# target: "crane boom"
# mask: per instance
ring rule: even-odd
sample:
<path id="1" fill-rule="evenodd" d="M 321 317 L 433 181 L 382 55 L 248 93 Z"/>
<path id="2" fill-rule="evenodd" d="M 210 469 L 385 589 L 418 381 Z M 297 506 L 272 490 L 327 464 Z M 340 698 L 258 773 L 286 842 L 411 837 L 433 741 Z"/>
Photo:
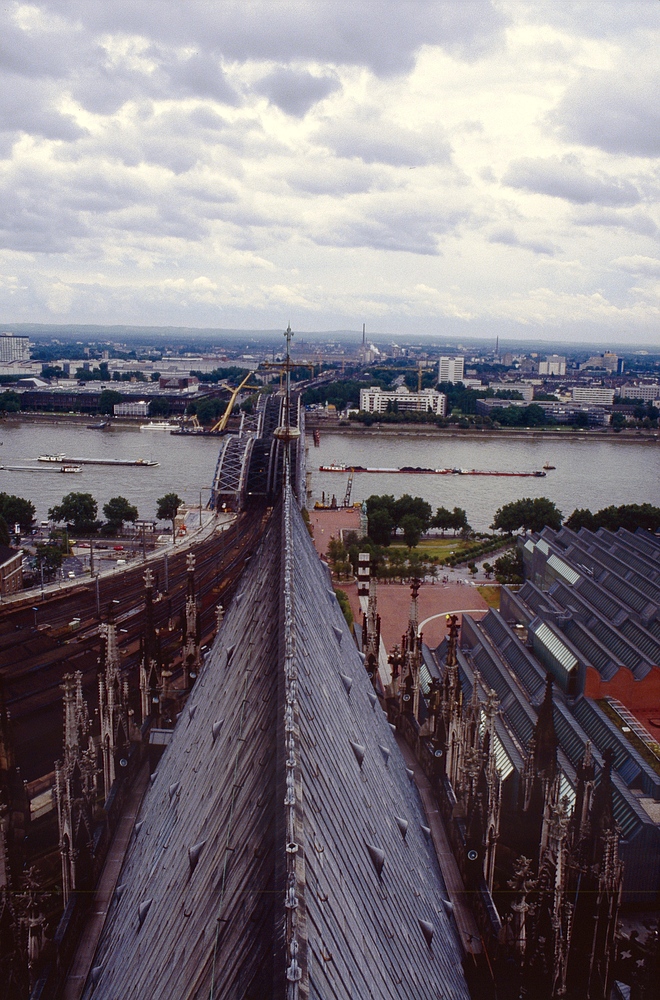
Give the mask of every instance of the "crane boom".
<path id="1" fill-rule="evenodd" d="M 235 403 L 236 399 L 242 388 L 244 388 L 251 378 L 253 373 L 250 371 L 246 377 L 232 393 L 226 407 L 224 414 L 211 429 L 211 433 L 221 433 L 225 431 Z M 256 389 L 261 387 L 252 387 Z"/>

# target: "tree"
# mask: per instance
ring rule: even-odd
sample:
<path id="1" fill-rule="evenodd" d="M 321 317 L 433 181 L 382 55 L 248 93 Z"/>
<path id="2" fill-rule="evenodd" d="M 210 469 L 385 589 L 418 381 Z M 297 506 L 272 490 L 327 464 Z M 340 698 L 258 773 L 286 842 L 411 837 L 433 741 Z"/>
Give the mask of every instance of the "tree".
<path id="1" fill-rule="evenodd" d="M 122 402 L 123 398 L 122 394 L 115 390 L 107 389 L 103 389 L 99 396 L 98 405 L 98 409 L 101 414 L 111 415 L 115 404 Z"/>
<path id="2" fill-rule="evenodd" d="M 590 530 L 596 530 L 595 515 L 588 509 L 575 509 L 566 522 L 566 527 L 576 532 L 584 527 Z"/>
<path id="3" fill-rule="evenodd" d="M 4 519 L 11 530 L 17 522 L 20 526 L 21 533 L 26 534 L 32 530 L 35 516 L 35 507 L 33 503 L 18 496 L 9 494 L 2 492 L 0 495 L 0 514 Z"/>
<path id="4" fill-rule="evenodd" d="M 150 401 L 149 408 L 149 416 L 169 416 L 171 407 L 170 406 L 170 402 L 166 398 L 160 397 L 155 397 Z"/>
<path id="5" fill-rule="evenodd" d="M 458 530 L 462 533 L 468 533 L 471 529 L 467 519 L 467 515 L 465 510 L 457 507 L 455 507 L 451 513 L 451 520 L 449 525 L 454 531 L 454 535 Z"/>
<path id="6" fill-rule="evenodd" d="M 518 584 L 524 583 L 522 554 L 520 550 L 516 549 L 501 556 L 495 561 L 494 568 L 497 581 L 501 583 Z"/>
<path id="7" fill-rule="evenodd" d="M 0 396 L 0 412 L 19 412 L 21 409 L 21 396 L 13 390 L 5 390 Z"/>
<path id="8" fill-rule="evenodd" d="M 497 511 L 492 525 L 493 529 L 500 530 L 509 533 L 522 529 L 525 533 L 529 530 L 538 532 L 547 526 L 557 531 L 561 526 L 563 516 L 552 501 L 544 497 L 539 498 L 525 498 L 505 505 Z"/>
<path id="9" fill-rule="evenodd" d="M 453 514 L 449 509 L 442 507 L 438 507 L 431 523 L 432 526 L 440 529 L 443 537 L 446 530 L 453 527 Z"/>
<path id="10" fill-rule="evenodd" d="M 110 499 L 103 507 L 103 513 L 110 525 L 117 530 L 121 529 L 124 522 L 134 522 L 138 516 L 138 508 L 130 504 L 128 500 L 122 496 L 118 496 Z"/>
<path id="11" fill-rule="evenodd" d="M 429 527 L 432 515 L 432 508 L 430 504 L 425 501 L 420 497 L 413 497 L 406 493 L 402 497 L 395 501 L 391 513 L 396 526 L 403 527 L 403 519 L 411 515 L 420 522 L 422 531 Z"/>
<path id="12" fill-rule="evenodd" d="M 157 519 L 170 520 L 172 524 L 173 541 L 175 544 L 176 538 L 176 526 L 175 521 L 177 512 L 179 507 L 183 502 L 179 496 L 175 493 L 168 493 L 157 500 Z"/>
<path id="13" fill-rule="evenodd" d="M 61 566 L 64 556 L 64 552 L 61 546 L 56 543 L 51 542 L 47 543 L 39 543 L 36 547 L 36 556 L 35 560 L 37 568 L 43 568 L 44 574 L 47 578 L 52 576 L 55 571 Z"/>
<path id="14" fill-rule="evenodd" d="M 596 532 L 601 527 L 614 532 L 621 528 L 634 532 L 639 528 L 655 532 L 660 528 L 660 508 L 647 503 L 641 505 L 631 504 L 603 508 L 594 514 L 589 509 L 576 509 L 566 522 L 566 526 L 575 531 L 579 531 L 583 527 Z"/>
<path id="15" fill-rule="evenodd" d="M 368 515 L 368 534 L 370 539 L 378 545 L 387 546 L 390 544 L 394 523 L 393 519 L 387 510 L 383 508 L 376 508 L 372 513 Z"/>
<path id="16" fill-rule="evenodd" d="M 405 542 L 409 549 L 416 547 L 419 543 L 424 526 L 420 519 L 411 514 L 407 514 L 401 519 L 400 526 L 403 532 Z"/>
<path id="17" fill-rule="evenodd" d="M 64 496 L 61 503 L 51 508 L 48 512 L 48 517 L 52 520 L 59 523 L 65 522 L 79 533 L 89 532 L 96 529 L 97 504 L 92 495 L 88 493 L 72 492 Z"/>
<path id="18" fill-rule="evenodd" d="M 9 547 L 11 544 L 11 538 L 9 532 L 8 525 L 4 519 L 0 514 L 0 545 Z"/>
<path id="19" fill-rule="evenodd" d="M 488 562 L 483 562 L 483 569 L 487 579 L 490 579 L 494 570 L 493 565 Z"/>

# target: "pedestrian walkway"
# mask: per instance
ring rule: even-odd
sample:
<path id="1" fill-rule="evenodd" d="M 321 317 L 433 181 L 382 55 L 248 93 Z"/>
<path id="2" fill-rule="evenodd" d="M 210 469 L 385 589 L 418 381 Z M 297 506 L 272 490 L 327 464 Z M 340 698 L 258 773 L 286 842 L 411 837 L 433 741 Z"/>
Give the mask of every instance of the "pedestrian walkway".
<path id="1" fill-rule="evenodd" d="M 99 879 L 90 911 L 65 984 L 62 1000 L 80 1000 L 89 974 L 108 910 L 110 906 L 136 819 L 149 779 L 149 765 L 145 760 L 128 794 Z"/>
<path id="2" fill-rule="evenodd" d="M 397 742 L 407 765 L 414 773 L 414 778 L 431 831 L 431 836 L 450 901 L 452 905 L 461 945 L 466 954 L 476 955 L 482 952 L 481 936 L 475 918 L 469 905 L 468 894 L 465 889 L 461 875 L 450 845 L 431 785 L 413 752 L 403 738 L 397 735 Z"/>

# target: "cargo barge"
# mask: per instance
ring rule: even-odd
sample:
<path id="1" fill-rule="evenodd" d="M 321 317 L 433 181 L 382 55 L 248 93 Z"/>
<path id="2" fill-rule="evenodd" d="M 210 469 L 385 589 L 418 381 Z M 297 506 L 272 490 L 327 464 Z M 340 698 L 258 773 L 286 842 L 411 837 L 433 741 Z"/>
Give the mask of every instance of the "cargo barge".
<path id="1" fill-rule="evenodd" d="M 61 462 L 65 462 L 71 465 L 87 465 L 108 466 L 125 467 L 129 466 L 136 467 L 157 467 L 160 463 L 154 460 L 139 458 L 140 459 L 84 458 L 65 457 L 62 453 L 56 456 L 50 455 L 42 455 L 38 457 L 37 461 L 50 463 Z"/>
<path id="2" fill-rule="evenodd" d="M 512 471 L 482 470 L 455 468 L 398 467 L 365 467 L 357 465 L 334 464 L 319 466 L 319 471 L 344 473 L 348 472 L 359 473 L 404 474 L 462 475 L 516 477 L 534 477 L 538 478 L 545 477 L 546 472 L 541 470 L 520 472 Z"/>

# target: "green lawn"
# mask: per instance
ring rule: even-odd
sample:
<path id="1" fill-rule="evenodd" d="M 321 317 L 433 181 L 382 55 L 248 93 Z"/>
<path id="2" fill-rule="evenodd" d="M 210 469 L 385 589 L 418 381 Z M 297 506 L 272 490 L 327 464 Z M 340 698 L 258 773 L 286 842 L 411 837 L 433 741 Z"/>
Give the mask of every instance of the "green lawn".
<path id="1" fill-rule="evenodd" d="M 439 559 L 445 558 L 455 552 L 462 552 L 466 547 L 466 543 L 459 538 L 448 537 L 444 539 L 422 540 L 418 546 L 412 551 L 419 556 L 423 556 L 428 557 L 435 556 Z M 396 543 L 389 546 L 386 551 L 390 552 L 397 549 L 403 551 L 408 557 L 408 548 L 403 544 Z"/>

